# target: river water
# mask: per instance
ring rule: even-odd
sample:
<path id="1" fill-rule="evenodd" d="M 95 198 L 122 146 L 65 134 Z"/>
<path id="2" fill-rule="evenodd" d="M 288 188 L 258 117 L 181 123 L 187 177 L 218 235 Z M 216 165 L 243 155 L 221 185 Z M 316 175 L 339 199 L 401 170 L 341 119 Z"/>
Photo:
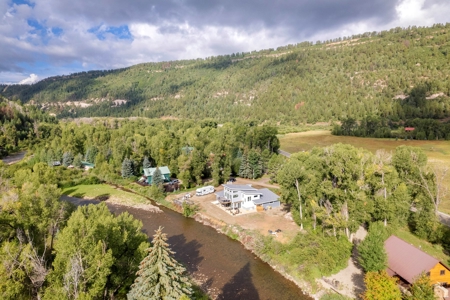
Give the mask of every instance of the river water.
<path id="1" fill-rule="evenodd" d="M 168 235 L 168 241 L 175 254 L 175 258 L 184 264 L 191 275 L 200 280 L 213 297 L 217 297 L 217 299 L 232 300 L 274 299 L 279 300 L 291 299 L 306 300 L 312 298 L 304 295 L 296 285 L 276 272 L 267 264 L 245 249 L 242 244 L 218 232 L 214 229 L 195 221 L 169 209 L 162 207 L 163 213 L 154 213 L 138 209 L 111 204 L 107 204 L 110 210 L 116 214 L 127 211 L 142 222 L 144 231 L 148 236 L 152 236 L 155 230 L 160 226 L 164 227 L 163 231 Z M 80 200 L 67 197 L 62 198 L 78 205 L 98 202 L 91 200 Z"/>

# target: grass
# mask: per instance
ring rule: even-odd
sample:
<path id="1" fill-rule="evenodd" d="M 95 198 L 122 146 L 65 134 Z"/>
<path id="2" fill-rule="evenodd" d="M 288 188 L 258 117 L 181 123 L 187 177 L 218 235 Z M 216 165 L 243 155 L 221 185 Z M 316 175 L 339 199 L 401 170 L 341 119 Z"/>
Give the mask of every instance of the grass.
<path id="1" fill-rule="evenodd" d="M 346 136 L 333 136 L 330 131 L 322 130 L 316 130 L 305 132 L 288 134 L 279 136 L 281 146 L 280 149 L 292 153 L 303 151 L 307 151 L 315 147 L 324 147 L 339 143 L 349 144 L 359 148 L 363 148 L 375 153 L 378 149 L 383 149 L 387 151 L 394 151 L 398 146 L 405 145 L 417 147 L 422 149 L 427 154 L 429 163 L 450 166 L 450 141 L 445 141 L 405 140 L 369 138 L 365 138 Z M 440 210 L 446 213 L 450 213 L 450 192 L 443 200 L 440 206 Z M 450 184 L 450 174 L 448 174 L 445 182 L 448 187 Z"/>
<path id="2" fill-rule="evenodd" d="M 428 242 L 419 238 L 410 232 L 406 229 L 400 228 L 393 233 L 398 237 L 402 239 L 412 245 L 418 248 L 441 261 L 445 264 L 450 262 L 448 254 L 446 255 L 441 245 L 435 245 Z"/>
<path id="3" fill-rule="evenodd" d="M 74 197 L 79 198 L 84 198 L 106 200 L 110 200 L 118 203 L 131 204 L 143 204 L 148 203 L 147 199 L 141 196 L 120 190 L 106 184 L 98 184 L 94 185 L 81 185 L 69 187 L 63 189 L 63 194 Z"/>

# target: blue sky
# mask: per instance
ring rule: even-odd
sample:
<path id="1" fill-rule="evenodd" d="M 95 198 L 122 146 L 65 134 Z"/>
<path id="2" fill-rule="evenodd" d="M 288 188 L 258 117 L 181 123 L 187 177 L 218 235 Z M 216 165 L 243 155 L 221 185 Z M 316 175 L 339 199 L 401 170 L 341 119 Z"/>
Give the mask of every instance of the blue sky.
<path id="1" fill-rule="evenodd" d="M 421 26 L 450 22 L 450 1 L 446 0 L 248 0 L 127 0 L 2 0 L 0 6 L 0 83 L 32 83 L 46 77 L 96 69 L 111 69 L 124 67 L 144 62 L 185 59 L 271 48 L 293 43 L 322 40 L 362 33 L 412 25 Z"/>

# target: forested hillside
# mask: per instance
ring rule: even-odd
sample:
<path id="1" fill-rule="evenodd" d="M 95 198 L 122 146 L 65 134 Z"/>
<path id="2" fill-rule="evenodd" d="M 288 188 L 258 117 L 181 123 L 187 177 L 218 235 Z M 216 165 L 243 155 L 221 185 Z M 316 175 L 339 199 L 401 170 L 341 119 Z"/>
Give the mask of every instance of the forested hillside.
<path id="1" fill-rule="evenodd" d="M 380 32 L 373 32 L 322 42 L 307 42 L 249 53 L 240 53 L 203 59 L 142 64 L 123 69 L 110 71 L 93 71 L 49 78 L 32 85 L 0 86 L 1 94 L 9 98 L 38 104 L 61 117 L 100 116 L 129 116 L 185 118 L 189 119 L 212 118 L 220 122 L 229 120 L 246 119 L 297 124 L 297 123 L 340 120 L 350 117 L 360 120 L 368 115 L 374 115 L 391 119 L 426 118 L 442 119 L 450 116 L 450 79 L 450 24 L 422 28 L 416 27 L 398 28 Z"/>
<path id="2" fill-rule="evenodd" d="M 9 101 L 0 96 L 0 158 L 10 153 L 18 150 L 22 146 L 28 145 L 34 141 L 36 137 L 45 137 L 49 135 L 49 127 L 44 124 L 46 123 L 54 123 L 58 122 L 55 118 L 44 113 L 35 107 L 31 106 L 27 106 L 25 107 L 17 103 Z M 37 126 L 38 122 L 42 122 L 42 126 Z"/>

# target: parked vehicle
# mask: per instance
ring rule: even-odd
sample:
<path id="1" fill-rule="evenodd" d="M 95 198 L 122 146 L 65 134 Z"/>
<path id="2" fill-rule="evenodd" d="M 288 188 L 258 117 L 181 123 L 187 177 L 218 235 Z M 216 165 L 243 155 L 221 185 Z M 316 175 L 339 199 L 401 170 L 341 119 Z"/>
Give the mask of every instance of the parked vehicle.
<path id="1" fill-rule="evenodd" d="M 236 180 L 236 178 L 230 177 L 228 180 L 228 182 L 235 182 Z"/>
<path id="2" fill-rule="evenodd" d="M 198 188 L 196 191 L 196 196 L 201 196 L 213 193 L 215 191 L 214 186 L 204 186 L 206 187 Z"/>

